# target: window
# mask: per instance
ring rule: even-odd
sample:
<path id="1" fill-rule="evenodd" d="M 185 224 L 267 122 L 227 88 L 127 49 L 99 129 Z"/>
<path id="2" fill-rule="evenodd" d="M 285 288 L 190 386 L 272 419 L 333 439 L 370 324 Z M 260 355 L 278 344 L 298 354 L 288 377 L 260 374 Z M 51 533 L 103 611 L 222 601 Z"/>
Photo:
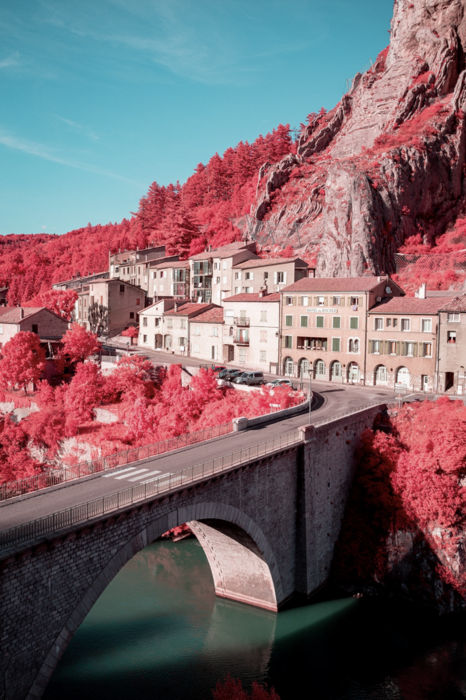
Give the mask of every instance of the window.
<path id="1" fill-rule="evenodd" d="M 223 261 L 223 262 L 222 266 L 224 270 L 227 269 L 228 265 L 227 261 Z"/>
<path id="2" fill-rule="evenodd" d="M 146 343 L 147 343 L 147 335 L 143 335 L 143 342 Z"/>
<path id="3" fill-rule="evenodd" d="M 147 327 L 148 323 L 147 322 L 147 317 L 143 317 L 143 321 L 142 325 L 145 327 Z"/>
<path id="4" fill-rule="evenodd" d="M 193 352 L 195 353 L 199 353 L 199 346 L 198 344 L 194 344 L 193 348 Z"/>
<path id="5" fill-rule="evenodd" d="M 339 316 L 334 316 L 332 319 L 332 327 L 335 329 L 340 329 L 341 327 L 341 317 Z"/>
<path id="6" fill-rule="evenodd" d="M 156 279 L 157 274 L 156 271 L 153 271 L 152 274 L 152 279 Z M 120 292 L 121 290 L 121 285 L 120 287 Z"/>
<path id="7" fill-rule="evenodd" d="M 410 330 L 410 319 L 401 319 L 401 331 L 405 332 Z"/>
<path id="8" fill-rule="evenodd" d="M 285 304 L 288 305 L 293 305 L 293 297 L 286 297 L 285 300 Z"/>
<path id="9" fill-rule="evenodd" d="M 398 325 L 398 319 L 394 318 L 393 321 L 393 326 L 395 329 Z"/>
<path id="10" fill-rule="evenodd" d="M 305 306 L 309 306 L 309 297 L 305 296 L 306 297 L 302 297 L 302 305 Z"/>
<path id="11" fill-rule="evenodd" d="M 129 317 L 130 319 L 134 319 L 134 316 L 135 318 L 134 312 L 129 312 Z"/>
<path id="12" fill-rule="evenodd" d="M 253 280 L 253 272 L 246 272 L 245 275 L 245 279 L 248 280 Z"/>
<path id="13" fill-rule="evenodd" d="M 266 270 L 263 274 L 264 280 L 267 280 L 269 276 L 268 270 L 267 272 Z"/>
<path id="14" fill-rule="evenodd" d="M 350 317 L 350 329 L 359 329 L 359 317 Z"/>
<path id="15" fill-rule="evenodd" d="M 240 293 L 240 289 L 239 287 L 235 287 L 235 295 L 239 294 Z"/>
<path id="16" fill-rule="evenodd" d="M 180 328 L 182 329 L 186 329 L 186 319 L 182 318 L 181 320 L 180 318 Z"/>
<path id="17" fill-rule="evenodd" d="M 292 349 L 293 345 L 292 340 L 293 342 L 293 337 L 291 336 L 284 336 L 284 347 L 287 349 Z"/>
<path id="18" fill-rule="evenodd" d="M 3 328 L 3 324 L 1 324 L 0 327 L 0 334 L 3 334 L 4 332 Z"/>
<path id="19" fill-rule="evenodd" d="M 293 325 L 293 316 L 290 315 L 286 315 L 285 318 L 285 325 L 288 327 L 292 327 Z"/>
<path id="20" fill-rule="evenodd" d="M 38 334 L 39 333 L 38 329 L 38 325 L 36 324 L 32 324 L 32 333 Z"/>
<path id="21" fill-rule="evenodd" d="M 220 277 L 217 276 L 215 279 L 216 284 L 220 284 Z"/>
<path id="22" fill-rule="evenodd" d="M 358 307 L 359 305 L 359 298 L 357 297 L 350 297 L 350 305 L 353 307 Z"/>
<path id="23" fill-rule="evenodd" d="M 246 348 L 242 347 L 240 347 L 239 350 L 239 362 L 241 363 L 245 363 L 246 359 Z"/>
<path id="24" fill-rule="evenodd" d="M 194 330 L 194 335 L 199 336 L 200 334 L 200 330 L 199 326 L 196 326 Z"/>
<path id="25" fill-rule="evenodd" d="M 241 280 L 241 272 L 235 272 L 235 280 Z"/>
<path id="26" fill-rule="evenodd" d="M 229 319 L 234 317 L 234 310 L 230 309 L 226 309 L 225 311 L 225 315 L 226 319 Z M 229 322 L 231 322 L 230 320 Z"/>
<path id="27" fill-rule="evenodd" d="M 383 330 L 384 328 L 384 319 L 382 318 L 375 318 L 374 321 L 374 330 L 379 331 Z"/>
<path id="28" fill-rule="evenodd" d="M 374 354 L 380 354 L 381 352 L 382 345 L 382 341 L 377 340 L 373 340 L 372 343 L 372 350 L 369 351 L 373 353 Z M 370 340 L 369 343 L 371 342 Z"/>
<path id="29" fill-rule="evenodd" d="M 218 359 L 218 355 L 217 346 L 211 346 L 211 358 L 212 360 L 216 360 Z"/>
<path id="30" fill-rule="evenodd" d="M 173 320 L 172 318 L 168 318 L 167 321 L 167 328 L 173 328 Z"/>
<path id="31" fill-rule="evenodd" d="M 333 299 L 333 305 L 336 306 L 341 306 L 341 297 L 339 296 L 334 296 Z"/>
<path id="32" fill-rule="evenodd" d="M 450 343 L 456 343 L 456 331 L 448 331 L 447 334 L 447 342 Z"/>
<path id="33" fill-rule="evenodd" d="M 267 322 L 267 311 L 265 310 L 260 312 L 260 321 L 263 322 Z"/>
<path id="34" fill-rule="evenodd" d="M 386 321 L 386 326 L 387 328 L 391 327 L 392 323 L 392 319 L 391 318 L 387 318 Z M 386 369 L 385 367 L 384 369 Z"/>
<path id="35" fill-rule="evenodd" d="M 317 316 L 316 319 L 316 327 L 319 328 L 324 328 L 324 317 L 322 316 Z"/>
<path id="36" fill-rule="evenodd" d="M 245 289 L 246 293 L 253 293 L 253 288 L 251 287 L 246 287 Z"/>
<path id="37" fill-rule="evenodd" d="M 227 276 L 223 276 L 223 284 L 227 284 L 228 278 L 227 280 Z"/>
<path id="38" fill-rule="evenodd" d="M 460 320 L 460 314 L 458 313 L 448 313 L 447 320 L 449 322 L 459 322 Z"/>
<path id="39" fill-rule="evenodd" d="M 412 357 L 414 354 L 414 344 L 411 342 L 409 342 L 405 344 L 405 352 L 406 356 L 408 356 Z"/>
<path id="40" fill-rule="evenodd" d="M 178 339 L 178 343 L 180 347 L 185 347 L 186 344 L 185 339 L 184 337 L 179 337 Z"/>
<path id="41" fill-rule="evenodd" d="M 348 345 L 348 351 L 351 353 L 359 353 L 359 339 L 350 339 Z"/>
<path id="42" fill-rule="evenodd" d="M 167 274 L 166 275 L 166 271 L 162 270 L 161 272 L 160 270 L 160 278 L 166 278 Z"/>
<path id="43" fill-rule="evenodd" d="M 340 352 L 340 338 L 332 338 L 332 351 L 335 352 Z"/>
<path id="44" fill-rule="evenodd" d="M 308 316 L 301 316 L 300 319 L 300 326 L 306 328 L 308 327 Z"/>
<path id="45" fill-rule="evenodd" d="M 160 326 L 161 320 L 160 318 L 155 318 L 155 325 L 156 327 Z"/>
<path id="46" fill-rule="evenodd" d="M 265 330 L 261 330 L 260 333 L 260 342 L 267 342 L 267 331 Z"/>
<path id="47" fill-rule="evenodd" d="M 422 332 L 432 332 L 432 320 L 430 319 L 422 319 L 421 322 L 421 328 Z"/>
<path id="48" fill-rule="evenodd" d="M 121 284 L 120 283 L 119 288 L 120 293 L 124 293 L 125 289 L 125 286 Z"/>
<path id="49" fill-rule="evenodd" d="M 433 344 L 429 342 L 430 343 L 422 343 L 421 345 L 421 349 L 422 357 L 432 357 L 432 350 Z"/>
<path id="50" fill-rule="evenodd" d="M 211 329 L 211 335 L 217 337 L 218 337 L 218 330 L 217 326 L 213 326 Z"/>
<path id="51" fill-rule="evenodd" d="M 397 354 L 396 349 L 396 342 L 394 341 L 389 341 L 388 344 L 388 353 L 391 355 L 395 355 Z"/>
<path id="52" fill-rule="evenodd" d="M 266 362 L 266 351 L 260 351 L 260 362 Z"/>
<path id="53" fill-rule="evenodd" d="M 324 306 L 325 304 L 325 298 L 324 296 L 321 296 L 317 297 L 317 305 L 320 306 Z"/>
<path id="54" fill-rule="evenodd" d="M 283 284 L 285 281 L 285 273 L 283 272 L 277 272 L 277 283 L 279 284 Z"/>

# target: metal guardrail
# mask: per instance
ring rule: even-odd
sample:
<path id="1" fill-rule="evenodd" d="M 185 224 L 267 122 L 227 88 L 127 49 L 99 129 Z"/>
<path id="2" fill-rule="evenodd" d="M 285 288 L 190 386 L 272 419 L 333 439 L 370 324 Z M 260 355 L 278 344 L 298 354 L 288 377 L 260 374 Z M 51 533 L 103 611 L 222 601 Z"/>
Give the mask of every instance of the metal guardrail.
<path id="1" fill-rule="evenodd" d="M 325 419 L 318 421 L 312 421 L 312 425 L 316 427 L 330 423 L 331 423 L 338 419 L 353 415 L 357 413 L 367 409 L 385 405 L 388 401 L 381 401 L 379 400 L 359 407 L 352 410 L 333 414 L 331 418 Z"/>
<path id="2" fill-rule="evenodd" d="M 151 457 L 160 455 L 174 450 L 228 434 L 233 432 L 233 423 L 223 425 L 205 429 L 189 434 L 116 453 L 87 462 L 80 463 L 70 467 L 52 469 L 48 472 L 0 485 L 0 502 L 4 500 L 86 476 Z"/>
<path id="3" fill-rule="evenodd" d="M 295 430 L 270 440 L 206 462 L 186 468 L 176 473 L 162 476 L 121 491 L 51 514 L 0 533 L 0 550 L 79 524 L 84 523 L 95 518 L 145 500 L 150 497 L 187 485 L 232 468 L 280 449 L 301 442 L 300 430 Z"/>

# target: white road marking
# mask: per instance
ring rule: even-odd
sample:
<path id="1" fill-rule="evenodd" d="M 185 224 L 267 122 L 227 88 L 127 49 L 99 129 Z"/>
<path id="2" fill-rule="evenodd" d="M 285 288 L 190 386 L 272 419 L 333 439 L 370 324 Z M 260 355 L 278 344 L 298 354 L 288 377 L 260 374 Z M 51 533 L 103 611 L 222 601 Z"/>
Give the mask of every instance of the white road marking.
<path id="1" fill-rule="evenodd" d="M 104 475 L 103 478 L 110 478 L 123 473 L 124 472 L 132 471 L 136 469 L 136 467 L 128 467 L 128 468 L 120 470 Z"/>
<path id="2" fill-rule="evenodd" d="M 144 475 L 138 476 L 134 478 L 129 479 L 129 481 L 133 482 L 156 474 L 160 474 L 161 473 L 160 470 L 157 470 Z M 132 474 L 129 476 L 133 476 L 133 474 Z"/>
<path id="3" fill-rule="evenodd" d="M 158 477 L 154 477 L 154 478 L 147 481 L 142 482 L 140 482 L 144 484 L 146 483 L 150 483 L 156 480 L 160 480 L 164 478 L 172 475 L 172 473 L 166 473 L 162 474 Z M 145 475 L 143 476 L 147 476 L 149 475 Z"/>
<path id="4" fill-rule="evenodd" d="M 117 480 L 125 479 L 136 474 L 143 472 L 147 472 L 148 471 L 147 467 L 146 469 L 140 469 L 136 471 L 134 471 L 129 474 L 125 474 L 122 476 L 118 476 L 114 478 Z"/>

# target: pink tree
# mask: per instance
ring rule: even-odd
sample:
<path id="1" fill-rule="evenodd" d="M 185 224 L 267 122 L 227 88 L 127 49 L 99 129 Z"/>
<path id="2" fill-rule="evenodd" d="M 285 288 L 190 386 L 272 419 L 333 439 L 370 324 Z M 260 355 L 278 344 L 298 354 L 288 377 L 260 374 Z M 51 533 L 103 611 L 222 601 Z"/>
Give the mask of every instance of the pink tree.
<path id="1" fill-rule="evenodd" d="M 9 341 L 5 345 L 1 352 L 2 358 L 0 362 L 0 386 L 3 388 L 22 388 L 27 394 L 27 388 L 29 384 L 37 382 L 40 378 L 45 366 L 45 350 L 41 347 L 39 337 L 34 333 L 26 331 L 20 331 Z"/>
<path id="2" fill-rule="evenodd" d="M 62 338 L 63 346 L 61 353 L 61 357 L 70 364 L 77 362 L 82 362 L 91 356 L 97 353 L 101 350 L 101 344 L 97 339 L 97 335 L 88 331 L 78 323 L 73 323 L 71 327 Z"/>

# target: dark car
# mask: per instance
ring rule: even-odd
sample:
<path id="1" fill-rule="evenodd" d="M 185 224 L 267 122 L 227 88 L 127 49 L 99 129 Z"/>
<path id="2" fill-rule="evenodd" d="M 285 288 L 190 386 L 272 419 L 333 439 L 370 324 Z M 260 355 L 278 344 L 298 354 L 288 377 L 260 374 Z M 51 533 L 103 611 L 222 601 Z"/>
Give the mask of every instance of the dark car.
<path id="1" fill-rule="evenodd" d="M 220 372 L 218 376 L 219 379 L 222 379 L 227 381 L 231 381 L 239 375 L 242 374 L 242 370 L 232 369 L 225 369 Z"/>

